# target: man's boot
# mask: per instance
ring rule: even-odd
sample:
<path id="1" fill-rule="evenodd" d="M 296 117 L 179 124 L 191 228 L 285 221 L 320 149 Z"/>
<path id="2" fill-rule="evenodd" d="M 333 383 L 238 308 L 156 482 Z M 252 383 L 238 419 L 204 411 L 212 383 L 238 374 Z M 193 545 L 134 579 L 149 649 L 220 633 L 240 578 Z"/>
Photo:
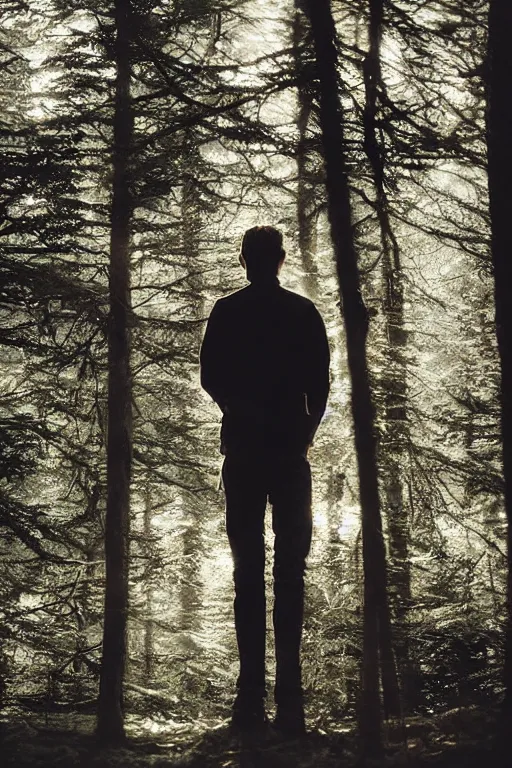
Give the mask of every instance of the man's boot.
<path id="1" fill-rule="evenodd" d="M 230 726 L 232 731 L 237 734 L 250 733 L 259 733 L 265 731 L 268 725 L 268 721 L 265 710 L 265 690 L 260 688 L 239 688 L 233 705 L 231 722 Z"/>
<path id="2" fill-rule="evenodd" d="M 294 695 L 276 696 L 276 716 L 273 724 L 275 729 L 283 736 L 287 738 L 300 738 L 306 734 L 305 717 L 302 694 Z"/>

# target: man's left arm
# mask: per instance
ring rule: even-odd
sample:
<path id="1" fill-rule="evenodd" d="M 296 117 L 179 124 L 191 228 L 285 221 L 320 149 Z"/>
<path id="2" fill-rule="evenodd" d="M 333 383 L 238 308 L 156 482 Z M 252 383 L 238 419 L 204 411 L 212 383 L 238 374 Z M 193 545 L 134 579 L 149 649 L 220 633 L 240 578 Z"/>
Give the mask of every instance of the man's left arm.
<path id="1" fill-rule="evenodd" d="M 325 326 L 321 316 L 316 307 L 312 304 L 306 334 L 306 348 L 308 352 L 307 383 L 306 391 L 308 410 L 311 418 L 310 441 L 311 443 L 325 411 L 330 387 L 329 367 L 330 363 L 330 351 Z"/>

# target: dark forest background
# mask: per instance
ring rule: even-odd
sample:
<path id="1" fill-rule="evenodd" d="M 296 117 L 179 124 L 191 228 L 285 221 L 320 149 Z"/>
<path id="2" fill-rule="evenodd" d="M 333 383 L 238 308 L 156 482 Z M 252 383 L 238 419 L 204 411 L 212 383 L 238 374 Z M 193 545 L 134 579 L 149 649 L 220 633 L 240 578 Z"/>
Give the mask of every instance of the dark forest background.
<path id="1" fill-rule="evenodd" d="M 445 721 L 480 738 L 490 730 L 482 713 L 512 701 L 512 571 L 508 554 L 512 516 L 511 231 L 512 123 L 512 9 L 506 0 L 116 0 L 2 0 L 0 39 L 0 478 L 0 699 L 4 721 L 95 731 L 104 743 L 121 743 L 126 736 L 179 741 L 222 727 L 229 715 L 238 667 L 232 613 L 231 559 L 225 535 L 218 446 L 219 413 L 199 386 L 198 350 L 214 300 L 245 284 L 237 256 L 242 233 L 254 224 L 272 224 L 284 232 L 287 255 L 281 283 L 313 299 L 326 320 L 332 355 L 330 401 L 310 456 L 314 486 L 314 541 L 309 563 L 303 653 L 309 727 L 318 734 L 358 734 L 364 756 L 379 756 L 391 737 L 390 723 L 419 727 L 420 737 L 397 726 L 398 742 L 412 754 L 426 739 L 418 723 L 437 730 L 430 747 L 442 751 Z M 274 667 L 269 633 L 269 671 Z"/>

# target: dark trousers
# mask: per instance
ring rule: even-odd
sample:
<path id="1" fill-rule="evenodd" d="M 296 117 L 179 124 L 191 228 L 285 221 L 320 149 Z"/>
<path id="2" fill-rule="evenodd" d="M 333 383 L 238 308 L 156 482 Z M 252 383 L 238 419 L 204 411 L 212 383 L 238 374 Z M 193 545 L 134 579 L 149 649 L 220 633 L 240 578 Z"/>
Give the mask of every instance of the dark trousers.
<path id="1" fill-rule="evenodd" d="M 312 535 L 311 498 L 311 477 L 309 464 L 303 456 L 275 459 L 252 459 L 228 455 L 224 462 L 222 474 L 226 498 L 226 526 L 234 562 L 235 601 L 234 606 L 236 632 L 240 658 L 239 691 L 265 693 L 265 657 L 266 611 L 264 574 L 265 560 L 264 521 L 267 498 L 272 506 L 272 522 L 274 534 L 274 602 L 273 619 L 276 653 L 276 702 L 287 697 L 301 694 L 300 648 L 304 605 L 304 572 Z"/>

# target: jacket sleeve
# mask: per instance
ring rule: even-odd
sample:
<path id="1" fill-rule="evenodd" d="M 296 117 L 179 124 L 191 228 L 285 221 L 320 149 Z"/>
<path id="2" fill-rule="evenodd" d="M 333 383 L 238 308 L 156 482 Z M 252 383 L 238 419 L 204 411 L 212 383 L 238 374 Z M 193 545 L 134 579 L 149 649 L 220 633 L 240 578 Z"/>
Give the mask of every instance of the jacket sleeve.
<path id="1" fill-rule="evenodd" d="M 225 398 L 225 362 L 223 357 L 224 338 L 222 312 L 218 301 L 214 306 L 208 321 L 200 352 L 200 378 L 202 387 L 223 410 Z"/>
<path id="2" fill-rule="evenodd" d="M 325 411 L 330 387 L 329 367 L 330 363 L 330 351 L 325 326 L 320 314 L 314 305 L 312 305 L 306 329 L 305 338 L 307 352 L 306 385 L 306 391 L 307 405 L 311 420 L 310 437 L 311 443 Z"/>

